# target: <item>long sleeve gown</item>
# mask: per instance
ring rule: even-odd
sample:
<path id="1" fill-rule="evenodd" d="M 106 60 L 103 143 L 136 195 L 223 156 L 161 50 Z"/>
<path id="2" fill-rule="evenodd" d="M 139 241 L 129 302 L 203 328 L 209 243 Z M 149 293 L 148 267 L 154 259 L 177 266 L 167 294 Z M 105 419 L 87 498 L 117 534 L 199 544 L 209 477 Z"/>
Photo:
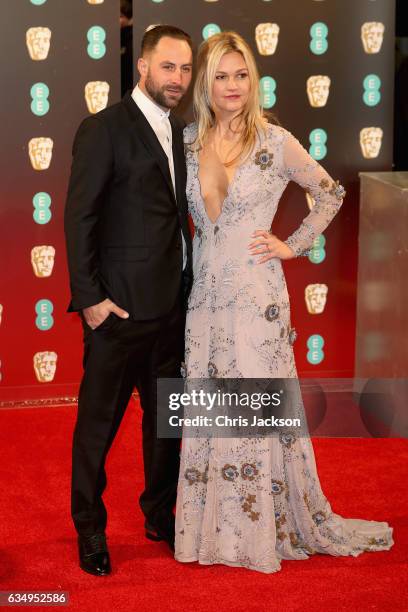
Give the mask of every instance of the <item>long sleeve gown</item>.
<path id="1" fill-rule="evenodd" d="M 291 327 L 289 297 L 280 259 L 275 258 L 258 266 L 247 248 L 254 230 L 270 228 L 281 196 L 289 181 L 294 181 L 303 187 L 315 201 L 314 206 L 298 228 L 286 241 L 297 256 L 306 253 L 316 237 L 323 232 L 341 206 L 344 190 L 304 148 L 292 134 L 280 126 L 268 125 L 265 134 L 259 136 L 252 154 L 236 171 L 218 217 L 214 223 L 208 218 L 200 187 L 197 154 L 190 145 L 195 139 L 197 128 L 192 124 L 185 128 L 184 135 L 188 168 L 187 191 L 189 207 L 195 227 L 193 246 L 194 283 L 189 300 L 186 325 L 186 354 L 183 374 L 189 379 L 212 378 L 297 378 L 293 349 L 296 333 Z M 239 438 L 203 437 L 183 437 L 176 515 L 175 557 L 178 561 L 241 566 L 267 573 L 279 571 L 281 559 L 305 559 L 315 553 L 356 556 L 365 551 L 387 550 L 393 545 L 392 528 L 384 522 L 344 518 L 334 513 L 320 486 L 312 445 L 308 436 L 297 436 L 293 434 Z"/>

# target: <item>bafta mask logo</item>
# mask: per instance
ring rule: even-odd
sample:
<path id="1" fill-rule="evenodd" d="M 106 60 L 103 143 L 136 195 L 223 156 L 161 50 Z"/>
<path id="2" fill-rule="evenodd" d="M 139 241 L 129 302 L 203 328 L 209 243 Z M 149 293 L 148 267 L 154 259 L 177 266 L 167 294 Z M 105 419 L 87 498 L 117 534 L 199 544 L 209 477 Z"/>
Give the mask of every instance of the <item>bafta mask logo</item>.
<path id="1" fill-rule="evenodd" d="M 88 82 L 85 86 L 85 98 L 88 109 L 89 112 L 93 114 L 98 112 L 102 110 L 107 107 L 108 102 L 108 98 L 110 87 L 108 83 L 104 81 L 94 81 Z"/>
<path id="2" fill-rule="evenodd" d="M 323 313 L 326 304 L 328 289 L 327 285 L 323 284 L 311 284 L 306 286 L 305 291 L 305 300 L 308 312 L 311 314 L 319 314 Z"/>
<path id="3" fill-rule="evenodd" d="M 315 108 L 320 107 L 324 107 L 327 102 L 330 90 L 331 79 L 327 76 L 323 75 L 312 75 L 307 80 L 307 93 L 310 105 Z"/>
<path id="4" fill-rule="evenodd" d="M 42 383 L 47 382 L 51 382 L 54 378 L 56 370 L 57 358 L 57 353 L 50 351 L 42 351 L 34 354 L 33 361 L 35 374 L 38 381 Z"/>
<path id="5" fill-rule="evenodd" d="M 315 200 L 314 199 L 310 194 L 311 193 L 305 192 L 307 203 L 309 210 L 312 210 L 315 204 Z"/>
<path id="6" fill-rule="evenodd" d="M 26 33 L 26 42 L 30 58 L 35 61 L 45 60 L 47 57 L 49 52 L 51 39 L 51 30 L 46 27 L 30 27 Z"/>
<path id="7" fill-rule="evenodd" d="M 279 32 L 280 30 L 279 25 L 275 23 L 261 23 L 256 26 L 255 33 L 256 42 L 258 50 L 260 54 L 265 56 L 272 55 L 275 53 L 278 43 Z"/>
<path id="8" fill-rule="evenodd" d="M 4 305 L 0 304 L 0 326 L 2 322 L 3 310 L 3 306 Z"/>
<path id="9" fill-rule="evenodd" d="M 52 246 L 42 245 L 33 247 L 31 251 L 31 261 L 33 268 L 35 276 L 39 278 L 43 278 L 50 277 L 52 273 L 54 265 L 55 253 L 55 248 Z"/>
<path id="10" fill-rule="evenodd" d="M 103 3 L 105 1 L 103 0 L 87 0 L 89 4 L 94 5 L 98 5 Z"/>
<path id="11" fill-rule="evenodd" d="M 378 53 L 381 49 L 385 28 L 384 24 L 380 22 L 364 22 L 361 28 L 361 37 L 364 50 L 367 54 L 371 54 Z"/>
<path id="12" fill-rule="evenodd" d="M 379 127 L 369 127 L 363 128 L 360 132 L 360 144 L 363 156 L 367 159 L 371 159 L 376 158 L 379 154 L 381 147 L 383 134 L 383 130 Z"/>
<path id="13" fill-rule="evenodd" d="M 53 145 L 53 139 L 46 137 L 37 137 L 31 139 L 28 144 L 29 154 L 31 164 L 34 170 L 42 171 L 48 169 L 50 165 L 52 157 Z"/>

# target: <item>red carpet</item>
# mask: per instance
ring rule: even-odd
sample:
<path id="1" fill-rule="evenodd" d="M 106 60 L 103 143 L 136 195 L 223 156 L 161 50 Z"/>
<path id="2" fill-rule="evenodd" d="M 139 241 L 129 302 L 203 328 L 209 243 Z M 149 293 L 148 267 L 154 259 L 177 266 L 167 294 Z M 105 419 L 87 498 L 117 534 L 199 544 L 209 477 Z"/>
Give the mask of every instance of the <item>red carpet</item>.
<path id="1" fill-rule="evenodd" d="M 141 489 L 140 414 L 133 402 L 129 408 L 109 458 L 108 468 L 109 486 L 105 498 L 109 511 L 108 534 L 114 573 L 106 578 L 91 577 L 77 568 L 76 541 L 69 514 L 70 447 L 75 414 L 74 407 L 0 410 L 1 433 L 0 460 L 1 493 L 0 504 L 0 590 L 65 590 L 71 595 L 68 609 L 100 612 L 115 610 L 213 612 L 229 611 L 356 610 L 408 610 L 408 523 L 407 516 L 408 444 L 402 440 L 319 439 L 314 442 L 322 487 L 335 512 L 348 516 L 387 521 L 394 527 L 395 545 L 390 552 L 366 553 L 357 558 L 316 555 L 305 561 L 282 561 L 282 572 L 266 575 L 243 569 L 220 566 L 202 567 L 196 564 L 183 565 L 174 561 L 164 544 L 147 541 L 143 536 L 142 519 L 137 500 Z"/>

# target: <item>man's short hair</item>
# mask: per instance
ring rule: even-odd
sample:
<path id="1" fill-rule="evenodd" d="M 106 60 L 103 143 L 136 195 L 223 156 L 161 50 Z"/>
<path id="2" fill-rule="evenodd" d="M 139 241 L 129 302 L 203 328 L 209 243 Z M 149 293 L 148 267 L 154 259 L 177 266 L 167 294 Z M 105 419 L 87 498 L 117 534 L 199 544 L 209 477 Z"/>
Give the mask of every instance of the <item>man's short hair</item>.
<path id="1" fill-rule="evenodd" d="M 141 45 L 141 54 L 142 56 L 154 50 L 162 37 L 168 37 L 186 41 L 193 52 L 193 43 L 191 37 L 184 31 L 177 27 L 169 25 L 157 25 L 144 33 Z"/>

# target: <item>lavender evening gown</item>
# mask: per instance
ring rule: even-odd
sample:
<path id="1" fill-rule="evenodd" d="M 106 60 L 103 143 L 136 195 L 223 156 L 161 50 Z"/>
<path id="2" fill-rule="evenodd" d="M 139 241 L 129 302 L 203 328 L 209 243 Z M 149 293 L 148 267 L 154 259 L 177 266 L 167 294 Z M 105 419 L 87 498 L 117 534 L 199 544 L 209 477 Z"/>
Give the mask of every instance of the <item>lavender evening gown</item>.
<path id="1" fill-rule="evenodd" d="M 292 346 L 297 334 L 291 327 L 289 299 L 281 262 L 276 258 L 258 266 L 247 248 L 253 230 L 270 228 L 279 200 L 289 181 L 297 181 L 312 197 L 316 203 L 300 227 L 285 241 L 298 256 L 305 253 L 316 237 L 323 232 L 341 206 L 344 191 L 306 151 L 291 133 L 279 126 L 269 125 L 265 136 L 258 140 L 253 153 L 237 170 L 224 201 L 221 213 L 214 224 L 208 219 L 200 188 L 197 156 L 188 146 L 196 136 L 196 125 L 191 123 L 184 131 L 188 169 L 187 192 L 190 211 L 196 228 L 193 245 L 194 282 L 187 313 L 185 373 L 188 378 L 297 378 Z M 365 551 L 387 550 L 393 545 L 392 530 L 387 523 L 344 518 L 334 513 L 320 488 L 311 439 L 290 434 L 277 437 L 243 438 L 183 438 L 176 515 L 175 557 L 178 561 L 241 566 L 267 573 L 279 571 L 281 559 L 306 559 L 313 553 L 356 556 Z"/>

